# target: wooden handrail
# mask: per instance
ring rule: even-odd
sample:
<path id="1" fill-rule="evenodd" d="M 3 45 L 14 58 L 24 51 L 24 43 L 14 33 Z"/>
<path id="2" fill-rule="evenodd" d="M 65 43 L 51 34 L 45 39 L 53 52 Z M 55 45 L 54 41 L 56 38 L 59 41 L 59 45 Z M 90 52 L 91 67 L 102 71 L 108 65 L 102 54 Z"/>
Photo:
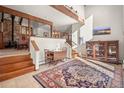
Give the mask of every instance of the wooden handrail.
<path id="1" fill-rule="evenodd" d="M 67 42 L 72 48 L 75 44 L 76 45 L 78 46 L 78 44 L 77 44 L 71 40 L 66 40 L 66 44 Z M 70 44 L 71 44 L 72 45 L 70 45 Z"/>
<path id="2" fill-rule="evenodd" d="M 78 45 L 78 44 L 72 41 L 71 41 L 74 45 Z"/>
<path id="3" fill-rule="evenodd" d="M 35 50 L 35 51 L 39 51 L 39 48 L 34 40 L 31 40 L 31 44 L 32 44 Z"/>
<path id="4" fill-rule="evenodd" d="M 68 42 L 64 42 L 71 48 L 72 47 Z"/>

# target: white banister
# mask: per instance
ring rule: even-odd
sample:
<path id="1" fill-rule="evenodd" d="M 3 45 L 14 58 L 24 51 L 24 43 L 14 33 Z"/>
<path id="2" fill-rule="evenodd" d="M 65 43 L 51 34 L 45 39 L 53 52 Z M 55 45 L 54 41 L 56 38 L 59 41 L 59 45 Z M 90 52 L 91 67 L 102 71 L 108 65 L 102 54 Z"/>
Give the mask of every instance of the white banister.
<path id="1" fill-rule="evenodd" d="M 39 68 L 39 51 L 36 51 L 35 54 L 35 61 L 34 59 L 35 65 L 35 69 L 38 70 Z"/>
<path id="2" fill-rule="evenodd" d="M 33 63 L 35 66 L 35 70 L 38 70 L 39 68 L 39 52 L 40 52 L 38 47 L 35 41 L 33 40 L 31 40 L 30 43 L 30 48 L 31 58 L 33 59 Z"/>
<path id="3" fill-rule="evenodd" d="M 72 47 L 66 42 L 65 41 L 65 46 L 67 49 L 67 56 L 68 58 L 72 58 Z"/>

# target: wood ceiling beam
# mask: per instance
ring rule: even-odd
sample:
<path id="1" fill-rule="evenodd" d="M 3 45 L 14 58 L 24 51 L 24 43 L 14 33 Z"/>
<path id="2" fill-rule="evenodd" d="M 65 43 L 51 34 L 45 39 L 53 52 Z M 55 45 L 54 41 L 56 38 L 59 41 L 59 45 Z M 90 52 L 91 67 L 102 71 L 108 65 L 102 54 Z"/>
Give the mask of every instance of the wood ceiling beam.
<path id="1" fill-rule="evenodd" d="M 2 11 L 2 13 L 1 16 L 2 14 L 1 22 L 5 21 L 4 20 L 4 13 Z"/>
<path id="2" fill-rule="evenodd" d="M 12 42 L 14 42 L 14 31 L 15 23 L 14 25 L 15 20 L 14 22 L 15 18 L 15 16 L 13 15 L 11 15 L 12 23 L 12 35 L 11 33 L 12 37 Z"/>
<path id="3" fill-rule="evenodd" d="M 19 21 L 19 25 L 22 25 L 23 18 L 21 17 Z"/>
<path id="4" fill-rule="evenodd" d="M 38 17 L 30 15 L 31 14 L 24 13 L 13 9 L 2 6 L 0 6 L 0 12 L 8 13 L 8 14 L 21 17 L 35 21 L 45 24 L 50 25 L 50 26 L 54 24 L 52 22 Z"/>
<path id="5" fill-rule="evenodd" d="M 69 9 L 63 5 L 50 5 L 50 6 L 59 11 L 72 18 L 78 21 L 79 22 L 84 23 L 84 20 L 78 16 L 78 15 L 74 13 Z"/>

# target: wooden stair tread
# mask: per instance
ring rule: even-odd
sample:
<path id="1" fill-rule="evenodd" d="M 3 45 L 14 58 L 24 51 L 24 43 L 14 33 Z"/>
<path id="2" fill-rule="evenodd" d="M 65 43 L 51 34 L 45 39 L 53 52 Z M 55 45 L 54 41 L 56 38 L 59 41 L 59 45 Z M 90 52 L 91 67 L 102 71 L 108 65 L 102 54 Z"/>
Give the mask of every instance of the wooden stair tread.
<path id="1" fill-rule="evenodd" d="M 25 62 L 30 60 L 31 61 L 33 60 L 31 59 L 26 59 L 26 60 L 14 62 L 6 63 L 2 62 L 4 63 L 0 62 L 1 63 L 0 66 L 6 65 L 15 64 L 21 62 Z"/>
<path id="2" fill-rule="evenodd" d="M 22 75 L 35 70 L 35 67 L 33 63 L 32 62 L 32 58 L 31 60 L 30 55 L 20 55 L 16 56 L 12 56 L 0 58 L 0 81 L 7 80 L 8 79 Z"/>
<path id="3" fill-rule="evenodd" d="M 75 53 L 71 53 L 74 54 L 78 54 L 76 51 Z"/>
<path id="4" fill-rule="evenodd" d="M 33 65 L 32 60 L 27 60 L 29 61 L 17 62 L 19 63 L 8 64 L 0 66 L 0 73 L 5 73 L 13 71 L 24 68 L 30 66 L 32 66 Z"/>
<path id="5" fill-rule="evenodd" d="M 21 61 L 24 61 L 31 60 L 30 56 L 28 55 L 19 55 L 21 56 L 17 55 L 19 56 L 13 56 L 0 58 L 0 65 L 2 65 L 14 63 Z"/>
<path id="6" fill-rule="evenodd" d="M 5 80 L 15 77 L 25 74 L 29 72 L 31 72 L 35 70 L 35 68 L 33 64 L 32 66 L 26 67 L 22 69 L 20 69 L 7 73 L 0 74 L 0 82 L 4 80 Z"/>
<path id="7" fill-rule="evenodd" d="M 2 73 L 0 73 L 0 76 L 2 76 L 2 75 L 10 73 L 15 72 L 19 70 L 20 70 L 30 67 L 34 66 L 35 65 L 32 65 L 28 66 L 21 68 L 8 72 Z"/>
<path id="8" fill-rule="evenodd" d="M 74 51 L 73 50 L 72 54 L 78 54 L 78 52 Z"/>
<path id="9" fill-rule="evenodd" d="M 75 58 L 77 56 L 79 56 L 79 53 L 75 50 L 73 48 L 72 53 L 72 57 Z"/>

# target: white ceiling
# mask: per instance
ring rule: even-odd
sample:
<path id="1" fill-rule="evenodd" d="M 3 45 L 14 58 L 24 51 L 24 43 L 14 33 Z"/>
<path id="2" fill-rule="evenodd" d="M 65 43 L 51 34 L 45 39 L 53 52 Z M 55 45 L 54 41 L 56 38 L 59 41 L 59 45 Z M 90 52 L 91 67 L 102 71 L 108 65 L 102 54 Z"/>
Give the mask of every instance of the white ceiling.
<path id="1" fill-rule="evenodd" d="M 26 13 L 27 13 L 40 18 L 46 19 L 53 22 L 53 23 L 56 28 L 56 29 L 61 30 L 65 30 L 67 24 L 67 26 L 70 26 L 72 24 L 77 22 L 77 21 L 66 15 L 47 5 L 5 5 L 6 7 L 16 10 Z"/>

